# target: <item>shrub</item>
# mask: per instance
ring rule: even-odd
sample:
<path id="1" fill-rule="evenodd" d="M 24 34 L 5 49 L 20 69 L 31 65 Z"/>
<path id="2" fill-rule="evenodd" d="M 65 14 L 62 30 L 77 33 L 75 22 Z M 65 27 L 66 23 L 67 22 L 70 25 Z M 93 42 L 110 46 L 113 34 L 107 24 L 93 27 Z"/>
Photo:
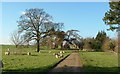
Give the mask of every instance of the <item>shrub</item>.
<path id="1" fill-rule="evenodd" d="M 110 49 L 109 44 L 110 39 L 109 41 L 109 39 L 105 39 L 105 40 L 102 46 L 102 50 L 105 51 L 106 51 Z"/>
<path id="2" fill-rule="evenodd" d="M 106 39 L 103 44 L 102 46 L 102 50 L 105 51 L 109 50 L 116 51 L 115 48 L 117 45 L 116 46 L 116 41 L 112 39 Z"/>
<path id="3" fill-rule="evenodd" d="M 84 47 L 83 48 L 91 51 L 92 49 L 91 44 L 94 40 L 94 38 L 87 38 L 83 40 L 84 44 Z"/>
<path id="4" fill-rule="evenodd" d="M 92 45 L 92 49 L 95 49 L 95 51 L 101 51 L 102 43 L 100 41 L 96 41 L 96 40 L 92 43 L 91 47 Z"/>
<path id="5" fill-rule="evenodd" d="M 115 51 L 115 42 L 113 41 L 112 40 L 109 44 L 110 50 Z"/>

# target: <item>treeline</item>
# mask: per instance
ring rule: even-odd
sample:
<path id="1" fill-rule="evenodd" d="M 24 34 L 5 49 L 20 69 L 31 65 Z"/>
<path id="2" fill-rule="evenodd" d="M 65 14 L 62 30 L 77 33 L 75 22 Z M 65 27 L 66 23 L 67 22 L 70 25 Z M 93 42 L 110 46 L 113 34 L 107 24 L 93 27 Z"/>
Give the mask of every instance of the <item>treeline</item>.
<path id="1" fill-rule="evenodd" d="M 91 37 L 83 39 L 84 45 L 84 49 L 87 49 L 89 51 L 93 50 L 96 51 L 109 51 L 109 50 L 117 52 L 118 50 L 117 46 L 118 47 L 117 43 L 117 39 L 112 39 L 108 37 L 105 31 L 102 31 L 98 32 L 99 33 L 95 36 L 97 37 L 89 38 Z"/>

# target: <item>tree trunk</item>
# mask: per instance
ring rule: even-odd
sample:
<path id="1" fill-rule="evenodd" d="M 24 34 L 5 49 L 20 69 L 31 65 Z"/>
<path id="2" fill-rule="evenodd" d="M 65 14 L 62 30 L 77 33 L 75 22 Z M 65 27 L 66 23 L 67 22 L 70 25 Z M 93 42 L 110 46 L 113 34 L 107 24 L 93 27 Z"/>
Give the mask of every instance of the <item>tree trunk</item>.
<path id="1" fill-rule="evenodd" d="M 17 49 L 18 46 L 19 45 L 15 45 Z"/>
<path id="2" fill-rule="evenodd" d="M 40 39 L 39 36 L 39 32 L 37 30 L 37 52 L 39 52 L 40 48 L 38 47 L 40 47 L 39 43 Z"/>
<path id="3" fill-rule="evenodd" d="M 39 43 L 39 39 L 37 39 L 37 51 L 38 53 L 40 49 L 39 46 L 40 48 Z"/>
<path id="4" fill-rule="evenodd" d="M 27 41 L 27 48 L 29 48 L 29 41 Z"/>

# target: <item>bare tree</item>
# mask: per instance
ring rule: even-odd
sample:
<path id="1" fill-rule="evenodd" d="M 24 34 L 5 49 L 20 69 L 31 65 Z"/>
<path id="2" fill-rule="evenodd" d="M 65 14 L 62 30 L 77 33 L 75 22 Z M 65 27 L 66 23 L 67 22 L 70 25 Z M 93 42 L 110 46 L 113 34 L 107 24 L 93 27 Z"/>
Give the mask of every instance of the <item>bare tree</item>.
<path id="1" fill-rule="evenodd" d="M 25 41 L 23 37 L 22 37 L 18 31 L 14 31 L 11 35 L 11 40 L 14 44 L 16 47 L 16 48 L 20 45 L 22 45 Z"/>
<path id="2" fill-rule="evenodd" d="M 23 15 L 20 16 L 20 20 L 18 22 L 19 31 L 22 32 L 28 33 L 29 31 L 31 34 L 31 38 L 35 40 L 36 40 L 37 44 L 37 52 L 39 52 L 40 48 L 39 49 L 40 45 L 40 39 L 45 35 L 49 33 L 50 30 L 51 32 L 52 28 L 55 28 L 55 26 L 59 26 L 58 24 L 56 25 L 56 24 L 52 22 L 52 17 L 42 9 L 34 8 L 30 9 L 29 9 L 25 11 Z"/>

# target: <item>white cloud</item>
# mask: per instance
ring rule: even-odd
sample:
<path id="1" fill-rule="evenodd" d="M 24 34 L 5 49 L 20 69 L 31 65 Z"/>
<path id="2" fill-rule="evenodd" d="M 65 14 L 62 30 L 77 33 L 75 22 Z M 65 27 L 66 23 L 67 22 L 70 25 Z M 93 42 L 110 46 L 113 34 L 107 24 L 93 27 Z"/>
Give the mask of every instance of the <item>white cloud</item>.
<path id="1" fill-rule="evenodd" d="M 27 12 L 22 11 L 21 14 L 23 15 Z"/>

